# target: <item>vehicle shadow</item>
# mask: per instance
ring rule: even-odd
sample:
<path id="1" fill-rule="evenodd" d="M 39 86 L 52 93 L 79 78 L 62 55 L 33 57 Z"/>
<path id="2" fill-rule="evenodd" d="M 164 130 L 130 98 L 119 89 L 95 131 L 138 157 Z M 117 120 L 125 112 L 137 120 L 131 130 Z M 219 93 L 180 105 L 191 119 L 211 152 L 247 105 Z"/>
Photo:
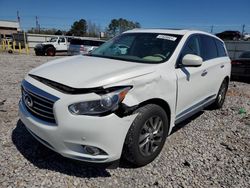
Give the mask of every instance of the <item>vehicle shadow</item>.
<path id="1" fill-rule="evenodd" d="M 62 173 L 79 177 L 93 178 L 100 177 L 111 177 L 110 173 L 106 169 L 110 167 L 105 164 L 98 165 L 72 160 L 64 157 L 51 150 L 44 146 L 33 137 L 27 130 L 21 120 L 18 120 L 16 127 L 12 132 L 12 140 L 14 144 L 20 153 L 29 161 L 38 168 L 42 169 L 46 169 Z"/>
<path id="2" fill-rule="evenodd" d="M 176 132 L 188 124 L 192 121 L 200 116 L 204 113 L 204 111 L 200 111 L 198 112 L 187 119 L 175 125 L 172 130 L 170 134 L 170 135 Z"/>

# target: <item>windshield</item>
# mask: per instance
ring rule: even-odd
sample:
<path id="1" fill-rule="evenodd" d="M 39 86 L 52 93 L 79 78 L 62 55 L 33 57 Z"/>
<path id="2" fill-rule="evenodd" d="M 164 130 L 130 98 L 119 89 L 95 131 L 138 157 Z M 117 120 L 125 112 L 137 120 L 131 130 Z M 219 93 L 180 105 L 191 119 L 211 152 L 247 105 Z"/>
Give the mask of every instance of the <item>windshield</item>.
<path id="1" fill-rule="evenodd" d="M 116 37 L 105 43 L 91 53 L 92 56 L 107 58 L 138 62 L 147 63 L 160 63 L 168 60 L 171 56 L 179 42 L 182 36 L 180 35 L 167 34 L 151 33 L 126 33 Z"/>
<path id="2" fill-rule="evenodd" d="M 49 42 L 57 42 L 57 37 L 52 37 Z"/>

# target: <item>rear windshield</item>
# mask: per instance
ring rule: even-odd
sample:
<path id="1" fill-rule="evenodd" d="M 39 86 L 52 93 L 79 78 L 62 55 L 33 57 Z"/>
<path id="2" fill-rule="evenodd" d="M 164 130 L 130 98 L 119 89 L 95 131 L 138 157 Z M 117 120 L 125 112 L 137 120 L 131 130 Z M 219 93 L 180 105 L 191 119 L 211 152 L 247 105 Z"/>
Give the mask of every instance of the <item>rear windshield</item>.
<path id="1" fill-rule="evenodd" d="M 147 63 L 160 63 L 168 60 L 171 56 L 178 44 L 182 37 L 181 35 L 153 33 L 126 33 L 112 39 L 101 46 L 90 54 L 93 56 L 105 58 L 116 59 L 127 61 Z"/>
<path id="2" fill-rule="evenodd" d="M 104 42 L 105 41 L 100 41 L 88 40 L 76 39 L 72 39 L 70 42 L 70 44 L 75 45 L 79 45 L 94 46 L 99 46 L 103 44 Z"/>

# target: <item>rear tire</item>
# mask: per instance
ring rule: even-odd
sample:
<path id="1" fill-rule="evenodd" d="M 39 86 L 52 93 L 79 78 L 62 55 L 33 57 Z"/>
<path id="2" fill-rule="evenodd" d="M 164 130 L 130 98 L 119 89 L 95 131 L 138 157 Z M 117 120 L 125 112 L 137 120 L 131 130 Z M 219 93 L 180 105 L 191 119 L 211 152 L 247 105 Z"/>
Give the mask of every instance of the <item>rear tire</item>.
<path id="1" fill-rule="evenodd" d="M 143 166 L 149 163 L 155 159 L 161 151 L 164 145 L 169 130 L 168 117 L 166 113 L 160 106 L 153 104 L 149 104 L 142 107 L 134 112 L 138 114 L 131 126 L 127 134 L 124 145 L 122 157 L 131 163 L 136 166 Z"/>
<path id="2" fill-rule="evenodd" d="M 218 109 L 222 108 L 222 107 L 224 103 L 228 87 L 228 81 L 225 79 L 224 79 L 221 85 L 215 101 L 211 106 L 213 109 Z"/>
<path id="3" fill-rule="evenodd" d="M 48 47 L 46 51 L 47 56 L 55 56 L 56 50 L 55 52 L 55 48 L 51 47 Z"/>

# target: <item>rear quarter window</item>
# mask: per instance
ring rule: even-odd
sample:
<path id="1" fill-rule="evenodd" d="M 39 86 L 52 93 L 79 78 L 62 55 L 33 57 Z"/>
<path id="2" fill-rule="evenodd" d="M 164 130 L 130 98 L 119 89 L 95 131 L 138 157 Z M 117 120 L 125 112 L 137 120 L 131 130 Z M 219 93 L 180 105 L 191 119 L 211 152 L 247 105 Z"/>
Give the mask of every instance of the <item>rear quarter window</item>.
<path id="1" fill-rule="evenodd" d="M 219 57 L 218 56 L 217 53 L 217 49 L 216 44 L 213 37 L 212 37 L 205 35 L 200 35 L 201 51 L 201 57 L 202 57 L 204 61 L 209 60 L 215 58 Z"/>
<path id="2" fill-rule="evenodd" d="M 227 55 L 223 42 L 220 41 L 216 39 L 214 39 L 215 41 L 218 53 L 218 57 L 223 57 L 227 56 Z"/>

